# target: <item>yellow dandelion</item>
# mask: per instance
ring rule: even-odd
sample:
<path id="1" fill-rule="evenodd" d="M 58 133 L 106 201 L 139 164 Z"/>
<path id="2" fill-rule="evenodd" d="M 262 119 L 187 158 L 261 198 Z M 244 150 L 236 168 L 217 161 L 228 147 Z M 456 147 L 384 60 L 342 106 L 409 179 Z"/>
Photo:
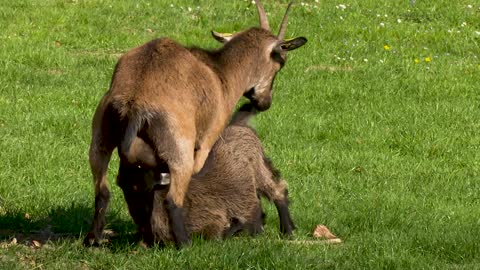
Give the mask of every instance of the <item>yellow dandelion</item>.
<path id="1" fill-rule="evenodd" d="M 417 58 L 414 59 L 415 64 L 419 64 L 420 60 Z"/>
<path id="2" fill-rule="evenodd" d="M 427 57 L 423 60 L 427 63 L 428 63 L 432 61 L 432 58 L 431 57 Z"/>
<path id="3" fill-rule="evenodd" d="M 383 47 L 385 51 L 390 51 L 391 49 L 391 47 L 387 44 L 386 43 Z"/>

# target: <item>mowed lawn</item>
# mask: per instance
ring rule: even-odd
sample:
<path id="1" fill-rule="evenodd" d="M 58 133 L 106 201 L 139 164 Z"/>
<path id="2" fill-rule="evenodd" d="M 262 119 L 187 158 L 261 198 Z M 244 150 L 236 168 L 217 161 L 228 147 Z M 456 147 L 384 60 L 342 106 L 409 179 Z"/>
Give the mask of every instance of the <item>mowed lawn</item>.
<path id="1" fill-rule="evenodd" d="M 293 242 L 280 238 L 276 210 L 266 202 L 267 220 L 264 234 L 254 238 L 240 236 L 222 242 L 194 239 L 192 247 L 180 250 L 173 247 L 145 249 L 137 245 L 132 235 L 135 229 L 115 180 L 118 158 L 112 160 L 109 171 L 112 199 L 107 218 L 107 228 L 117 234 L 103 248 L 86 248 L 82 246 L 83 237 L 90 227 L 94 204 L 93 186 L 87 156 L 90 138 L 92 115 L 102 95 L 108 89 L 113 69 L 119 56 L 130 49 L 157 37 L 168 36 L 184 44 L 212 48 L 221 46 L 210 36 L 210 30 L 232 32 L 258 25 L 257 12 L 251 1 L 240 0 L 220 1 L 192 0 L 169 1 L 57 0 L 3 0 L 0 8 L 0 269 L 362 269 L 480 269 L 480 3 L 474 0 L 396 1 L 355 0 L 347 1 L 298 1 L 292 10 L 286 37 L 305 36 L 309 43 L 290 54 L 287 63 L 275 81 L 273 106 L 253 121 L 268 153 L 289 184 L 292 214 L 298 228 Z M 338 245 L 327 245 L 312 241 L 311 231 L 316 224 L 324 224 L 344 242 Z M 276 32 L 288 1 L 263 0 L 271 25 Z"/>

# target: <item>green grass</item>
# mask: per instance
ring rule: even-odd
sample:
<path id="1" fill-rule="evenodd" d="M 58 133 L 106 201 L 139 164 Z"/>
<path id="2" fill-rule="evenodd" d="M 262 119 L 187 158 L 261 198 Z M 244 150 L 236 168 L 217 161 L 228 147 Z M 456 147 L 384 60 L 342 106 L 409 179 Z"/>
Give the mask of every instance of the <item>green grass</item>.
<path id="1" fill-rule="evenodd" d="M 213 48 L 218 46 L 210 35 L 209 30 L 231 32 L 257 25 L 256 11 L 249 0 L 222 1 L 188 0 L 174 1 L 53 0 L 35 1 L 2 1 L 0 8 L 0 239 L 0 269 L 142 269 L 165 268 L 188 269 L 380 269 L 480 269 L 480 92 L 480 5 L 475 1 L 419 1 L 413 6 L 407 1 L 352 0 L 343 2 L 327 1 L 297 3 L 291 14 L 286 36 L 306 36 L 309 42 L 302 48 L 290 53 L 288 63 L 276 78 L 273 107 L 253 121 L 268 152 L 289 183 L 293 216 L 298 228 L 295 239 L 311 240 L 310 231 L 319 222 L 326 225 L 345 242 L 336 246 L 291 244 L 278 237 L 276 211 L 265 203 L 268 216 L 265 234 L 255 238 L 240 237 L 221 242 L 211 242 L 195 239 L 192 247 L 179 251 L 171 247 L 145 250 L 137 246 L 130 234 L 134 229 L 120 191 L 114 184 L 118 158 L 112 161 L 109 174 L 113 195 L 107 226 L 120 234 L 108 246 L 99 249 L 82 247 L 81 241 L 89 226 L 93 212 L 93 187 L 87 159 L 92 114 L 103 93 L 108 89 L 113 68 L 119 55 L 153 38 L 167 35 L 184 44 Z M 263 0 L 274 30 L 282 17 L 287 1 Z M 37 250 L 22 244 L 29 240 L 44 240 L 47 235 L 53 238 Z M 6 245 L 14 236 L 19 240 L 18 245 Z"/>

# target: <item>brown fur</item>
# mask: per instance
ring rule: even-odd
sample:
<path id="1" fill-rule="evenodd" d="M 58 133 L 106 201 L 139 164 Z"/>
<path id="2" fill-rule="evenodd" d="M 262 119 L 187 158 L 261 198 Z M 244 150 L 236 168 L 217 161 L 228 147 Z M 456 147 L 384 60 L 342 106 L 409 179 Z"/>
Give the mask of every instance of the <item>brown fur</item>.
<path id="1" fill-rule="evenodd" d="M 89 156 L 95 187 L 95 211 L 92 228 L 85 238 L 84 244 L 89 245 L 97 244 L 102 236 L 110 194 L 106 174 L 112 152 L 117 146 L 121 161 L 132 163 L 131 144 L 137 136 L 146 142 L 154 151 L 154 158 L 160 170 L 171 174 L 171 183 L 167 196 L 167 211 L 171 221 L 176 243 L 181 246 L 190 242 L 185 229 L 182 211 L 185 195 L 192 175 L 200 171 L 214 143 L 224 128 L 235 105 L 242 95 L 249 97 L 256 108 L 262 110 L 268 109 L 271 103 L 273 79 L 284 63 L 286 51 L 301 47 L 307 40 L 299 37 L 296 43 L 278 38 L 267 29 L 259 28 L 250 28 L 225 42 L 223 47 L 215 51 L 208 51 L 196 48 L 187 48 L 167 38 L 153 40 L 128 52 L 120 58 L 116 66 L 109 91 L 103 97 L 94 115 L 92 127 L 92 138 Z"/>
<path id="2" fill-rule="evenodd" d="M 265 155 L 260 141 L 254 130 L 246 125 L 251 112 L 247 104 L 235 115 L 231 123 L 223 132 L 220 138 L 215 144 L 202 171 L 193 177 L 186 195 L 185 205 L 186 223 L 187 233 L 201 234 L 209 239 L 218 239 L 229 236 L 238 231 L 246 229 L 251 235 L 262 231 L 261 207 L 258 195 L 262 195 L 274 202 L 277 207 L 281 221 L 280 226 L 282 232 L 288 235 L 292 233 L 294 226 L 288 210 L 288 198 L 286 185 Z M 143 158 L 148 161 L 154 152 L 137 138 L 136 143 L 138 152 L 135 153 L 138 158 L 135 164 L 121 164 L 117 181 L 124 193 L 130 213 L 147 243 L 170 241 L 172 237 L 167 213 L 163 203 L 167 195 L 165 187 L 158 185 L 161 176 L 156 173 L 155 164 L 141 163 Z"/>

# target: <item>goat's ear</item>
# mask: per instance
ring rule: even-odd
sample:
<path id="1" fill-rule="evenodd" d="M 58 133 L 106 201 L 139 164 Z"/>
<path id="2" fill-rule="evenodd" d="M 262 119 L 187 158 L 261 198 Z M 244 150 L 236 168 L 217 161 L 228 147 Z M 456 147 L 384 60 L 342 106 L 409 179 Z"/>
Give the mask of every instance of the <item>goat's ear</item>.
<path id="1" fill-rule="evenodd" d="M 298 48 L 304 45 L 307 41 L 308 40 L 304 37 L 296 37 L 298 38 L 294 38 L 282 41 L 281 43 L 276 46 L 280 47 L 283 51 L 290 51 Z"/>
<path id="2" fill-rule="evenodd" d="M 218 41 L 222 43 L 226 43 L 231 40 L 234 36 L 234 34 L 228 33 L 220 33 L 215 31 L 211 31 L 213 37 Z"/>

